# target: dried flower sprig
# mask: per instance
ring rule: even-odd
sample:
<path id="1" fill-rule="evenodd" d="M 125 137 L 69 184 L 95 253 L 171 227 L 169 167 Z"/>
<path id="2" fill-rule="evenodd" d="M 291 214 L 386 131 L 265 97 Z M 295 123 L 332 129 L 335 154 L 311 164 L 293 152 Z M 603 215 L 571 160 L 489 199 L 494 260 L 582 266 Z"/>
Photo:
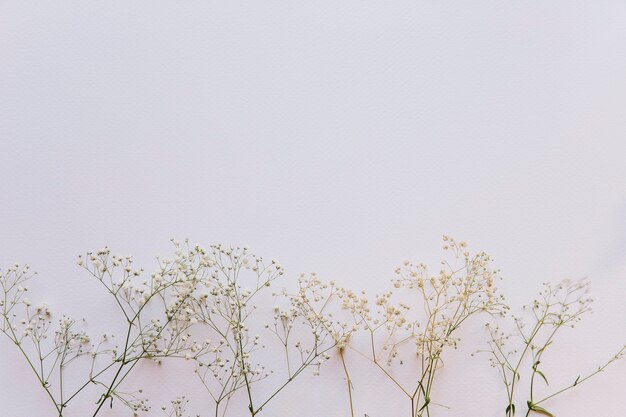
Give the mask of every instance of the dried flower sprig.
<path id="1" fill-rule="evenodd" d="M 185 417 L 186 407 L 188 405 L 189 401 L 185 396 L 181 396 L 171 401 L 169 407 L 165 406 L 162 406 L 161 409 L 164 415 L 168 417 Z M 200 417 L 198 414 L 194 417 Z"/>
<path id="2" fill-rule="evenodd" d="M 277 293 L 270 293 L 268 289 L 285 271 L 275 259 L 266 264 L 262 258 L 251 254 L 245 246 L 234 248 L 216 245 L 206 252 L 198 247 L 205 257 L 207 267 L 205 277 L 200 282 L 206 291 L 196 301 L 195 311 L 198 331 L 210 346 L 210 350 L 197 359 L 198 367 L 196 371 L 215 405 L 214 413 L 216 417 L 225 415 L 229 404 L 235 393 L 241 391 L 245 393 L 249 415 L 255 416 L 290 383 L 308 367 L 320 365 L 328 356 L 328 351 L 342 341 L 341 330 L 325 313 L 325 303 L 321 298 L 334 296 L 334 286 L 325 286 L 314 276 L 310 279 L 300 278 L 300 289 L 294 295 L 285 290 Z M 257 359 L 257 353 L 273 340 L 262 338 L 263 331 L 268 331 L 274 341 L 279 342 L 285 354 L 285 376 L 265 398 L 257 399 L 255 387 L 258 383 L 267 379 L 273 372 Z M 279 297 L 289 304 L 285 310 L 276 305 L 272 322 L 260 327 L 259 322 L 254 320 L 258 302 L 266 304 L 271 301 L 271 297 Z M 326 289 L 329 294 L 321 295 Z"/>
<path id="3" fill-rule="evenodd" d="M 459 341 L 457 334 L 460 327 L 467 319 L 479 313 L 501 314 L 505 308 L 502 296 L 498 295 L 495 286 L 498 271 L 491 268 L 491 258 L 483 252 L 473 255 L 467 251 L 465 242 L 459 242 L 444 235 L 444 250 L 452 254 L 452 260 L 443 261 L 437 274 L 431 274 L 425 264 L 414 264 L 407 260 L 396 270 L 397 278 L 393 280 L 394 289 L 406 292 L 404 300 L 393 301 L 398 295 L 390 291 L 376 297 L 372 308 L 365 294 L 358 295 L 348 290 L 342 291 L 343 308 L 351 312 L 356 325 L 368 335 L 370 348 L 364 352 L 350 346 L 368 360 L 395 386 L 401 391 L 410 403 L 410 417 L 430 416 L 433 390 L 438 372 L 443 365 L 443 357 L 446 350 L 457 348 Z M 405 366 L 412 358 L 415 366 L 402 367 L 405 373 L 400 375 L 391 366 L 395 361 Z M 342 355 L 342 362 L 348 382 L 348 390 L 351 398 L 351 381 Z M 354 407 L 351 400 L 350 408 L 354 417 Z"/>
<path id="4" fill-rule="evenodd" d="M 143 270 L 133 268 L 132 256 L 112 256 L 108 247 L 79 257 L 77 263 L 99 281 L 113 298 L 121 313 L 126 329 L 123 345 L 112 346 L 114 336 L 108 333 L 101 336 L 97 343 L 92 343 L 91 337 L 84 331 L 78 328 L 79 323 L 72 318 L 62 317 L 56 330 L 51 334 L 52 314 L 46 305 L 34 307 L 25 295 L 29 289 L 24 284 L 34 276 L 28 268 L 15 265 L 0 273 L 0 285 L 3 291 L 0 302 L 1 330 L 15 345 L 27 362 L 51 401 L 59 417 L 63 415 L 72 400 L 95 389 L 99 397 L 93 410 L 88 412 L 94 416 L 98 415 L 106 403 L 113 407 L 114 398 L 137 413 L 149 410 L 148 400 L 144 398 L 142 390 L 131 392 L 122 391 L 122 383 L 143 359 L 159 360 L 164 357 L 174 357 L 189 349 L 183 341 L 184 335 L 181 317 L 196 285 L 196 276 L 179 268 L 177 262 L 163 265 L 148 281 L 141 278 Z M 64 378 L 70 365 L 74 365 L 73 375 L 83 373 L 83 381 L 70 383 Z M 171 346 L 169 350 L 161 346 L 165 344 Z M 154 306 L 148 313 L 147 305 Z"/>
<path id="5" fill-rule="evenodd" d="M 547 282 L 537 298 L 530 305 L 524 306 L 524 310 L 530 318 L 530 325 L 526 325 L 524 317 L 511 316 L 516 331 L 507 335 L 498 325 L 487 323 L 490 338 L 489 350 L 491 365 L 498 370 L 506 388 L 507 396 L 506 417 L 513 417 L 516 411 L 515 398 L 522 376 L 522 368 L 528 359 L 530 359 L 529 397 L 526 402 L 527 407 L 526 416 L 536 413 L 548 416 L 554 416 L 542 405 L 547 401 L 581 384 L 602 371 L 624 355 L 626 346 L 622 347 L 618 352 L 595 370 L 584 376 L 579 375 L 572 379 L 572 383 L 545 396 L 539 395 L 537 382 L 541 379 L 547 386 L 548 382 L 543 365 L 543 357 L 548 348 L 552 346 L 559 331 L 565 328 L 573 328 L 591 309 L 592 300 L 589 296 L 589 282 L 585 280 L 576 281 L 565 280 L 555 286 Z"/>

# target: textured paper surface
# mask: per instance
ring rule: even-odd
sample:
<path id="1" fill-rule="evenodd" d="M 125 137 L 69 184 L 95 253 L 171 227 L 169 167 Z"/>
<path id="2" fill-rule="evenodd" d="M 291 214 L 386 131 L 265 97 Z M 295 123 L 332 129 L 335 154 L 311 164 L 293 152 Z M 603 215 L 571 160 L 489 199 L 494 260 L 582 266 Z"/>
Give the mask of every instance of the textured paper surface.
<path id="1" fill-rule="evenodd" d="M 362 2 L 349 0 L 301 2 L 126 1 L 51 3 L 3 2 L 0 22 L 0 263 L 29 262 L 41 275 L 29 298 L 48 302 L 57 312 L 86 318 L 94 333 L 106 330 L 111 306 L 91 280 L 74 265 L 75 254 L 107 244 L 121 253 L 135 253 L 138 263 L 150 271 L 154 254 L 170 251 L 169 237 L 190 238 L 193 242 L 246 244 L 266 258 L 279 258 L 291 279 L 301 272 L 317 271 L 322 278 L 374 292 L 385 290 L 394 269 L 404 258 L 436 264 L 440 258 L 440 236 L 446 232 L 492 254 L 506 281 L 500 286 L 514 306 L 529 300 L 543 281 L 590 276 L 597 312 L 555 346 L 550 369 L 554 386 L 598 365 L 626 340 L 626 173 L 624 135 L 626 124 L 626 5 L 621 1 Z M 469 357 L 473 347 L 457 351 L 446 364 L 436 400 L 450 408 L 433 408 L 433 417 L 502 417 L 505 405 L 497 377 L 484 357 Z M 336 363 L 317 378 L 308 376 L 290 386 L 262 415 L 270 417 L 347 417 L 345 383 Z M 46 398 L 10 343 L 0 340 L 0 416 L 53 416 Z M 626 366 L 621 362 L 596 379 L 550 404 L 557 417 L 623 416 Z M 409 404 L 376 372 L 351 355 L 358 416 L 406 417 Z M 192 375 L 172 366 L 160 371 L 143 367 L 155 408 L 184 393 L 196 401 L 192 410 L 208 417 L 211 406 Z M 465 347 L 479 342 L 481 323 L 475 322 L 464 335 Z M 68 417 L 82 417 L 94 397 L 70 407 Z M 125 409 L 104 415 L 130 415 Z"/>

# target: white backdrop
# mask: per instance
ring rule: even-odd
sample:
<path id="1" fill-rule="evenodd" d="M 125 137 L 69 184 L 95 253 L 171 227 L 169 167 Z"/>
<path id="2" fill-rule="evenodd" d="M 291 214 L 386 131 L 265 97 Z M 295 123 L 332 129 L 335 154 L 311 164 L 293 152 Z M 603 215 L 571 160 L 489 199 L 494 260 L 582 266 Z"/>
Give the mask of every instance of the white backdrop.
<path id="1" fill-rule="evenodd" d="M 30 298 L 46 301 L 56 310 L 86 318 L 96 332 L 105 326 L 110 305 L 73 262 L 76 254 L 107 244 L 118 251 L 134 253 L 140 264 L 151 270 L 155 253 L 168 253 L 170 237 L 189 237 L 193 242 L 247 244 L 262 256 L 279 258 L 292 279 L 300 272 L 317 271 L 323 278 L 375 292 L 386 288 L 395 266 L 404 259 L 438 262 L 441 234 L 448 233 L 492 254 L 505 279 L 502 288 L 514 306 L 529 300 L 543 281 L 589 276 L 594 285 L 595 314 L 563 339 L 552 359 L 557 379 L 592 369 L 626 340 L 626 137 L 626 4 L 622 1 L 437 1 L 176 2 L 111 0 L 104 2 L 0 2 L 0 263 L 28 262 L 42 275 Z M 503 416 L 502 390 L 485 357 L 469 357 L 463 349 L 447 363 L 439 399 L 452 409 L 435 409 L 436 416 Z M 330 370 L 295 383 L 265 412 L 270 417 L 347 417 L 344 382 L 339 372 Z M 45 397 L 9 342 L 0 340 L 0 417 L 52 416 Z M 554 402 L 551 408 L 561 417 L 623 416 L 626 365 L 622 361 L 594 380 Z M 403 401 L 375 371 L 354 375 L 359 416 L 393 417 L 406 415 Z M 171 369 L 152 375 L 155 406 L 186 392 L 199 399 L 194 410 L 208 406 L 196 381 Z M 83 416 L 80 405 L 74 405 L 71 416 Z"/>

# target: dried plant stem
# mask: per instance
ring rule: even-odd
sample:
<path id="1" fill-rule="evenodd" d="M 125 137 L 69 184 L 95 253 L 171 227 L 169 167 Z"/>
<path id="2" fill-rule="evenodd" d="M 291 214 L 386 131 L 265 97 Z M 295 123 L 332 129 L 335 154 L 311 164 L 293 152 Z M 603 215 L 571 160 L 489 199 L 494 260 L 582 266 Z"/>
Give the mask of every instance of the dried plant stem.
<path id="1" fill-rule="evenodd" d="M 339 348 L 339 353 L 343 368 L 346 379 L 348 393 L 350 410 L 350 416 L 353 417 L 355 416 L 353 401 L 352 386 L 352 381 L 349 374 L 348 369 L 346 365 L 344 353 L 345 347 Z"/>
<path id="2" fill-rule="evenodd" d="M 47 383 L 42 377 L 35 367 L 35 366 L 26 352 L 25 352 L 20 343 L 16 342 L 18 339 L 11 326 L 7 326 L 11 333 L 10 338 L 14 339 L 14 343 L 26 361 L 38 380 L 40 384 L 53 404 L 57 412 L 59 417 L 62 417 L 62 412 L 65 404 L 58 404 L 51 391 L 48 387 Z"/>
<path id="3" fill-rule="evenodd" d="M 582 378 L 579 376 L 575 381 L 575 382 L 537 401 L 533 401 L 534 391 L 534 382 L 531 378 L 530 397 L 530 403 L 535 406 L 537 406 L 552 398 L 561 394 L 571 389 L 580 385 L 594 376 L 604 371 L 609 365 L 623 356 L 626 350 L 626 346 L 623 346 L 617 354 L 608 360 L 607 362 L 600 366 L 594 371 Z M 533 410 L 529 407 L 525 416 L 529 416 Z"/>

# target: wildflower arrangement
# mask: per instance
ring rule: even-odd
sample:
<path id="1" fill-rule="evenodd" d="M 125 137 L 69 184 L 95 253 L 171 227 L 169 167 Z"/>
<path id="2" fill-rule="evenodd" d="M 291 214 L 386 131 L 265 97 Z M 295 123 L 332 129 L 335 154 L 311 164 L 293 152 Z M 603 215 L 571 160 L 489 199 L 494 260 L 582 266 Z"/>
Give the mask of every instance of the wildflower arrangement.
<path id="1" fill-rule="evenodd" d="M 92 398 L 93 410 L 81 409 L 79 415 L 97 417 L 106 407 L 128 407 L 135 416 L 152 409 L 142 390 L 130 391 L 124 387 L 130 375 L 138 374 L 138 364 L 146 360 L 158 364 L 165 360 L 192 360 L 196 377 L 207 393 L 203 415 L 218 417 L 237 415 L 258 416 L 307 370 L 318 376 L 323 363 L 334 361 L 346 382 L 350 417 L 358 416 L 347 355 L 353 355 L 355 361 L 363 361 L 406 398 L 407 417 L 429 417 L 439 415 L 433 407 L 443 405 L 437 389 L 444 361 L 461 343 L 460 328 L 469 328 L 480 316 L 487 320 L 487 350 L 492 366 L 498 370 L 506 390 L 505 417 L 514 417 L 521 384 L 526 384 L 526 417 L 536 414 L 554 416 L 546 408 L 546 402 L 594 377 L 624 355 L 626 347 L 588 373 L 573 374 L 571 384 L 548 391 L 544 352 L 551 348 L 561 329 L 572 327 L 590 311 L 589 282 L 564 281 L 556 285 L 546 284 L 537 299 L 524 308 L 523 315 L 513 316 L 495 285 L 501 278 L 490 256 L 483 252 L 470 253 L 465 242 L 444 236 L 442 245 L 447 258 L 434 270 L 421 263 L 404 262 L 397 268 L 389 290 L 370 299 L 365 291 L 357 292 L 320 279 L 316 273 L 300 275 L 295 282 L 281 284 L 286 272 L 277 260 L 267 262 L 244 247 L 216 245 L 207 248 L 173 240 L 173 257 L 157 257 L 157 269 L 148 276 L 134 265 L 132 256 L 112 255 L 108 247 L 79 256 L 77 263 L 110 297 L 118 321 L 115 328 L 125 329 L 121 339 L 108 332 L 95 339 L 84 330 L 83 321 L 64 316 L 56 319 L 47 304 L 33 305 L 28 296 L 28 285 L 35 275 L 28 266 L 14 265 L 0 272 L 0 329 L 28 364 L 37 382 L 48 396 L 54 415 L 70 417 L 69 406 L 81 397 Z M 167 417 L 185 417 L 189 398 L 182 395 L 159 409 Z M 507 321 L 514 330 L 506 333 Z"/>

